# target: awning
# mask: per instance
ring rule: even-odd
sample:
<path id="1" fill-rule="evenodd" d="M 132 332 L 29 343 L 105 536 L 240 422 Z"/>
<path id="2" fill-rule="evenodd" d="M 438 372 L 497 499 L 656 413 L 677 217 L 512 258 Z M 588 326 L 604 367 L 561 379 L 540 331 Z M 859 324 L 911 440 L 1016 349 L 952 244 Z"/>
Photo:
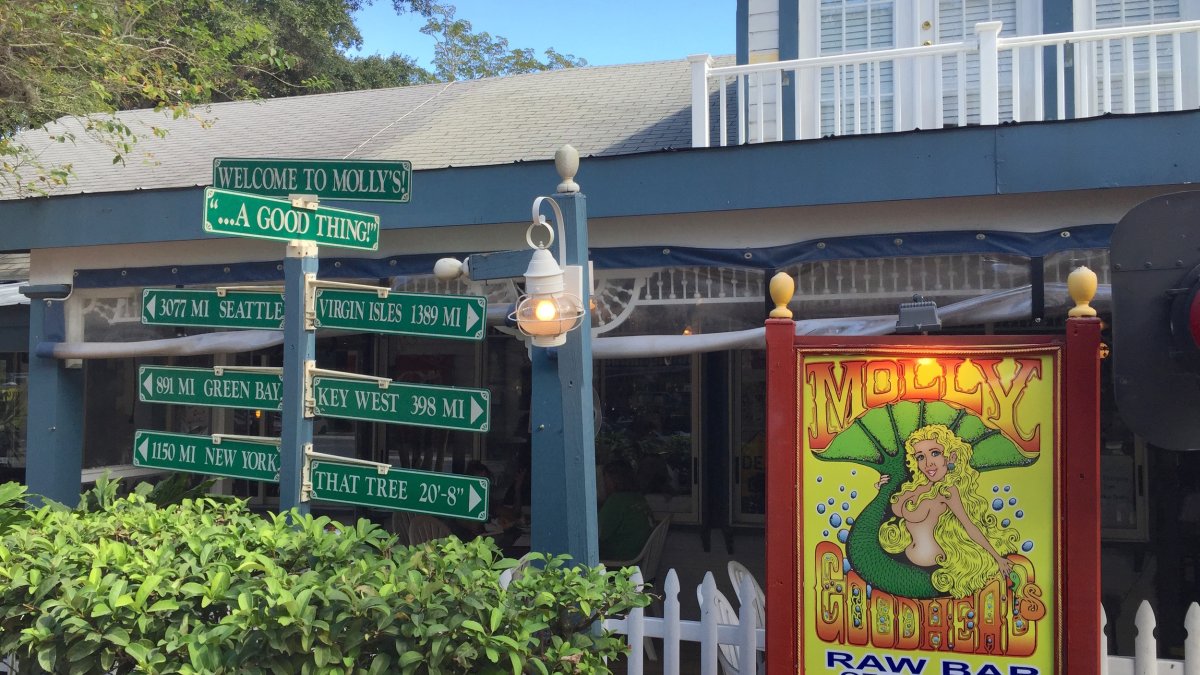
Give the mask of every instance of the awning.
<path id="1" fill-rule="evenodd" d="M 282 344 L 284 335 L 281 331 L 243 330 L 210 333 L 166 339 L 131 342 L 42 342 L 35 349 L 38 356 L 62 359 L 130 358 L 152 356 L 187 356 L 236 353 L 262 349 Z M 593 357 L 597 359 L 662 357 L 739 349 L 763 349 L 765 344 L 763 327 L 745 330 L 710 334 L 595 337 L 592 343 Z M 1024 320 L 1032 317 L 1031 287 L 1027 285 L 957 302 L 937 310 L 944 327 Z M 897 315 L 796 320 L 796 335 L 884 335 L 894 332 Z M 1063 316 L 1072 305 L 1065 284 L 1054 283 L 1045 285 L 1044 303 L 1050 312 Z M 1111 286 L 1101 284 L 1091 305 L 1100 311 L 1107 311 L 1111 301 Z M 489 322 L 500 323 L 508 308 L 489 307 Z"/>

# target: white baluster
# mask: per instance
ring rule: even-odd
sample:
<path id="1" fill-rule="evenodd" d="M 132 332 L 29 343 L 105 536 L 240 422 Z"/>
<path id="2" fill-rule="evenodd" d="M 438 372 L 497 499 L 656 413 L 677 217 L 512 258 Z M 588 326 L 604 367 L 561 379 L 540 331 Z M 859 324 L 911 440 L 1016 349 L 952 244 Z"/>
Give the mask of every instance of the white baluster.
<path id="1" fill-rule="evenodd" d="M 693 147 L 708 147 L 709 141 L 708 72 L 712 65 L 712 58 L 706 54 L 689 55 L 688 59 L 692 66 L 692 139 Z M 724 110 L 720 112 L 723 119 Z"/>
<path id="2" fill-rule="evenodd" d="M 1130 114 L 1136 112 L 1136 86 L 1134 69 L 1133 46 L 1132 38 L 1126 36 L 1122 41 L 1123 75 L 1123 113 Z"/>
<path id="3" fill-rule="evenodd" d="M 1107 623 L 1107 617 L 1103 606 L 1101 606 L 1099 646 L 1100 658 L 1100 675 L 1108 675 L 1109 668 L 1108 661 L 1108 643 L 1106 631 Z"/>
<path id="4" fill-rule="evenodd" d="M 717 675 L 717 664 L 718 641 L 717 632 L 718 620 L 716 600 L 716 582 L 711 572 L 707 572 L 703 580 L 701 587 L 702 600 L 701 605 L 701 675 Z"/>
<path id="5" fill-rule="evenodd" d="M 667 575 L 664 587 L 664 642 L 663 671 L 664 675 L 679 675 L 680 670 L 680 605 L 678 596 L 680 589 L 678 578 L 675 569 L 670 569 Z"/>
<path id="6" fill-rule="evenodd" d="M 749 576 L 744 576 L 741 580 L 737 595 L 744 600 L 739 608 L 738 672 L 748 675 L 757 672 L 756 659 L 757 655 L 756 642 L 756 630 L 757 625 L 756 612 L 757 599 L 752 580 Z"/>
<path id="7" fill-rule="evenodd" d="M 1184 644 L 1184 675 L 1200 675 L 1200 605 L 1194 602 L 1189 607 L 1185 617 L 1184 626 L 1187 633 Z"/>
<path id="8" fill-rule="evenodd" d="M 627 620 L 627 641 L 631 649 L 627 664 L 627 675 L 642 675 L 644 660 L 644 609 L 639 607 L 630 611 Z M 644 590 L 642 571 L 638 567 L 631 577 L 631 581 L 639 590 Z"/>
<path id="9" fill-rule="evenodd" d="M 1157 651 L 1154 631 L 1156 624 L 1154 613 L 1148 601 L 1143 600 L 1138 609 L 1135 618 L 1135 623 L 1137 634 L 1135 641 L 1134 675 L 1157 675 Z"/>
<path id="10" fill-rule="evenodd" d="M 998 41 L 1002 23 L 997 21 L 976 24 L 975 28 L 979 41 L 980 63 L 980 124 L 985 125 L 998 125 L 999 82 Z"/>

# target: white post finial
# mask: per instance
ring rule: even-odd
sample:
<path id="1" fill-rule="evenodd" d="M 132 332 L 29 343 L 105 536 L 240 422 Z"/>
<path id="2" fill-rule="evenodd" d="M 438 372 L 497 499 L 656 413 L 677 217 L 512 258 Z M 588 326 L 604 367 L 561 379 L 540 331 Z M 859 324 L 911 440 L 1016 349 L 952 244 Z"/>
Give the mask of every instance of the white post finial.
<path id="1" fill-rule="evenodd" d="M 579 153 L 573 146 L 566 144 L 557 150 L 554 157 L 556 169 L 562 181 L 557 187 L 557 193 L 576 193 L 580 192 L 580 186 L 573 180 L 579 168 Z"/>

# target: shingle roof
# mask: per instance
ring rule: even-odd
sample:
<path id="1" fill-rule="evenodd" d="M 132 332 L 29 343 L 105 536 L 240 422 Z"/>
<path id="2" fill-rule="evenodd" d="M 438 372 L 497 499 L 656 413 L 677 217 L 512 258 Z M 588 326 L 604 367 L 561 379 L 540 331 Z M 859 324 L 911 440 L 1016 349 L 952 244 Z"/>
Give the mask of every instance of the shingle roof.
<path id="1" fill-rule="evenodd" d="M 42 159 L 49 164 L 72 162 L 76 177 L 56 195 L 209 185 L 214 157 L 351 158 L 409 160 L 415 169 L 501 164 L 552 158 L 557 147 L 570 142 L 583 156 L 624 154 L 690 146 L 690 71 L 688 61 L 682 60 L 571 69 L 480 80 L 209 105 L 196 109 L 201 118 L 214 120 L 210 128 L 149 110 L 127 111 L 120 118 L 137 132 L 149 136 L 152 125 L 169 129 L 167 139 L 143 138 L 124 166 L 112 164 L 113 151 L 79 131 L 75 143 L 48 143 L 44 132 L 27 132 L 28 143 L 41 147 Z M 60 124 L 79 130 L 79 121 L 65 118 Z"/>

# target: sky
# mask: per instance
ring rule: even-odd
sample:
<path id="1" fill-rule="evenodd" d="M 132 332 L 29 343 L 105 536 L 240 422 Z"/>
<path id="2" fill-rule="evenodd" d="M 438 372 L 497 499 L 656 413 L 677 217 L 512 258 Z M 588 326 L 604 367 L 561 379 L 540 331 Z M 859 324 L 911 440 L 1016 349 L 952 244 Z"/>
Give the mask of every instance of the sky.
<path id="1" fill-rule="evenodd" d="M 473 32 L 508 38 L 510 48 L 533 48 L 539 58 L 547 48 L 588 60 L 588 65 L 605 65 L 679 59 L 698 53 L 721 55 L 734 53 L 736 37 L 736 0 L 442 0 L 457 7 L 456 18 L 470 20 Z M 415 57 L 421 67 L 431 70 L 434 39 L 419 32 L 425 20 L 412 12 L 397 16 L 390 0 L 374 0 L 373 4 L 356 15 L 356 23 L 364 38 L 362 50 L 348 52 L 354 56 L 402 54 Z"/>

